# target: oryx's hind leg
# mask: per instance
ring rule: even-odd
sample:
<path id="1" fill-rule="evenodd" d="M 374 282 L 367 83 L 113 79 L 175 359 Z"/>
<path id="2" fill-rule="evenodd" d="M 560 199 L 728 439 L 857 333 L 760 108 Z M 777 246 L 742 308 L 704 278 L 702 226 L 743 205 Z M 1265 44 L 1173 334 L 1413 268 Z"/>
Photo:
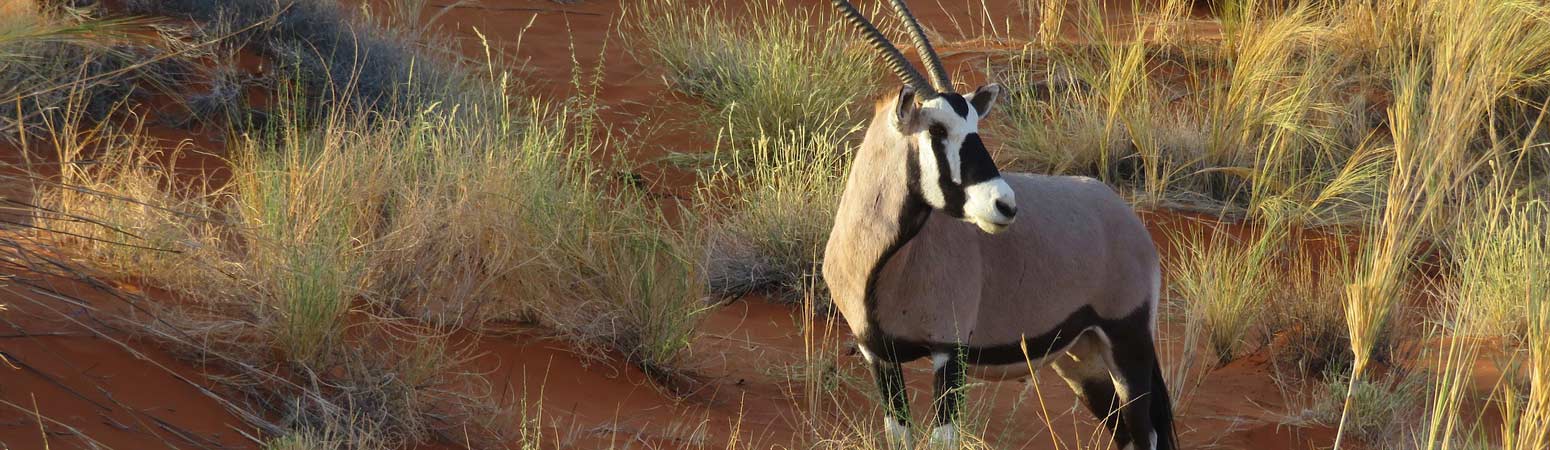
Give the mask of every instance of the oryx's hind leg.
<path id="1" fill-rule="evenodd" d="M 1114 385 L 1121 403 L 1122 426 L 1132 439 L 1131 445 L 1119 447 L 1125 450 L 1152 450 L 1158 448 L 1159 439 L 1166 436 L 1159 436 L 1153 418 L 1153 404 L 1155 395 L 1154 384 L 1163 382 L 1152 378 L 1158 360 L 1154 349 L 1149 327 L 1142 323 L 1123 326 L 1109 327 L 1108 334 Z"/>
<path id="2" fill-rule="evenodd" d="M 908 397 L 901 364 L 878 358 L 861 346 L 860 350 L 870 365 L 884 406 L 884 427 L 887 434 L 888 445 L 892 448 L 909 448 L 912 442 L 910 438 L 909 427 L 910 423 Z"/>
<path id="3" fill-rule="evenodd" d="M 1111 376 L 1108 342 L 1095 330 L 1089 330 L 1081 336 L 1061 355 L 1055 358 L 1051 364 L 1057 373 L 1082 400 L 1090 412 L 1112 432 L 1115 447 L 1123 449 L 1130 444 L 1132 440 L 1123 416 L 1118 412 L 1123 403 L 1116 391 L 1115 379 Z"/>

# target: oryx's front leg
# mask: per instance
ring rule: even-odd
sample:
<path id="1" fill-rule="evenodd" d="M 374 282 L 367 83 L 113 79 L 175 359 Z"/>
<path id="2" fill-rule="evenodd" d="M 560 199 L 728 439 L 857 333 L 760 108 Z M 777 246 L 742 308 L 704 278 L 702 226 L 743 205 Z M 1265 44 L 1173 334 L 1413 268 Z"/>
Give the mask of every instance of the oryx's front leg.
<path id="1" fill-rule="evenodd" d="M 910 423 L 908 398 L 901 364 L 880 358 L 868 351 L 863 344 L 860 349 L 864 357 L 871 366 L 885 409 L 883 419 L 889 447 L 908 449 L 911 445 L 909 425 Z"/>
<path id="2" fill-rule="evenodd" d="M 934 412 L 931 444 L 934 449 L 955 449 L 959 447 L 959 435 L 956 420 L 961 407 L 965 373 L 962 355 L 956 351 L 943 351 L 932 354 L 934 373 Z"/>

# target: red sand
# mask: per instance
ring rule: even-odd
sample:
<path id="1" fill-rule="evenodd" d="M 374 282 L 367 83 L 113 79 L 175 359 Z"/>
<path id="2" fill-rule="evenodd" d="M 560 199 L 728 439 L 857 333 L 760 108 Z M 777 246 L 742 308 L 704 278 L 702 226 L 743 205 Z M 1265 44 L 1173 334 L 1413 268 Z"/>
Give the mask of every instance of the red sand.
<path id="1" fill-rule="evenodd" d="M 845 354 L 843 330 L 833 330 L 828 337 L 803 337 L 797 308 L 749 298 L 710 311 L 688 361 L 699 388 L 680 398 L 654 387 L 639 370 L 609 359 L 579 356 L 562 344 L 525 335 L 477 338 L 478 356 L 471 369 L 486 371 L 503 399 L 541 402 L 546 447 L 570 448 L 722 446 L 733 434 L 748 449 L 795 445 L 811 435 L 801 420 L 807 414 L 802 385 L 787 376 L 786 366 L 803 363 L 805 351 L 838 356 L 838 372 L 870 389 L 870 382 L 857 357 Z M 73 306 L 0 277 L 0 302 L 12 310 L 0 314 L 0 349 L 12 362 L 0 368 L 0 427 L 0 449 L 70 448 L 90 448 L 74 430 L 111 448 L 258 448 L 238 432 L 256 433 L 201 390 L 214 387 L 201 370 L 148 343 L 128 342 L 141 359 L 109 340 L 126 336 L 112 331 L 105 339 L 63 318 L 89 322 L 123 308 L 118 301 L 74 283 L 47 278 L 55 290 L 70 293 L 102 311 Z M 659 72 L 636 61 L 610 32 L 621 8 L 613 2 L 589 0 L 568 4 L 538 0 L 487 0 L 446 13 L 437 24 L 460 39 L 466 54 L 483 57 L 472 29 L 481 30 L 498 49 L 530 60 L 539 91 L 557 97 L 571 92 L 572 56 L 585 68 L 607 61 L 601 93 L 606 119 L 620 128 L 692 101 L 669 91 Z M 1261 354 L 1210 372 L 1182 411 L 1178 426 L 1187 448 L 1300 449 L 1329 444 L 1333 433 L 1325 428 L 1306 429 L 1279 425 L 1286 405 Z M 1031 384 L 1001 381 L 975 387 L 971 398 L 988 406 L 986 435 L 1002 439 L 998 448 L 1052 448 Z M 1068 446 L 1106 439 L 1062 382 L 1045 370 L 1037 386 L 1059 440 Z M 711 143 L 695 129 L 653 133 L 628 157 L 644 162 L 670 151 L 709 151 Z M 1013 0 L 992 0 L 955 6 L 920 4 L 914 8 L 929 29 L 953 30 L 949 17 L 979 17 L 983 3 L 993 11 L 1017 11 Z M 973 69 L 993 42 L 942 42 L 940 46 L 964 79 L 984 78 Z M 647 165 L 640 170 L 664 192 L 682 192 L 693 182 L 689 174 Z M 908 365 L 917 411 L 926 411 L 930 376 L 925 362 Z M 858 413 L 876 410 L 863 391 L 839 390 L 845 411 L 824 410 L 816 414 Z M 1163 228 L 1190 227 L 1195 220 L 1167 213 L 1146 214 L 1160 243 L 1167 240 Z M 203 136 L 194 138 L 195 147 L 219 153 L 219 142 Z M 156 129 L 156 135 L 176 140 L 191 136 Z M 827 8 L 827 1 L 805 0 L 794 3 Z M 519 48 L 514 48 L 519 34 L 536 15 Z M 201 167 L 219 167 L 219 158 L 200 160 Z M 433 448 L 459 448 L 442 443 Z"/>

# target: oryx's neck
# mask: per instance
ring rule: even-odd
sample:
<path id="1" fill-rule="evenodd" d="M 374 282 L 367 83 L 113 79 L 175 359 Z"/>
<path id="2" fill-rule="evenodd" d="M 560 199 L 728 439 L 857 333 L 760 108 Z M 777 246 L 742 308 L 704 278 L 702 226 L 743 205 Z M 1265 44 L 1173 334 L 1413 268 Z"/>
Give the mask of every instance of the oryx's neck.
<path id="1" fill-rule="evenodd" d="M 873 119 L 861 148 L 857 151 L 838 210 L 826 251 L 824 272 L 836 305 L 855 331 L 865 328 L 871 285 L 880 269 L 897 250 L 917 234 L 931 210 L 910 186 L 913 170 L 908 140 L 894 130 L 890 120 L 891 108 L 884 107 Z"/>

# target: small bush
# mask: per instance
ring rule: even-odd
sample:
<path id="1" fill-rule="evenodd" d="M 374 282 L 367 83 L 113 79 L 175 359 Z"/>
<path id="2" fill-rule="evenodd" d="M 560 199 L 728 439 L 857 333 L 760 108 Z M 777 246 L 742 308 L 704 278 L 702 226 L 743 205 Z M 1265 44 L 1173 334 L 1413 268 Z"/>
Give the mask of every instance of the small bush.
<path id="1" fill-rule="evenodd" d="M 162 91 L 181 74 L 176 60 L 148 61 L 161 53 L 129 33 L 148 31 L 148 22 L 141 20 L 95 18 L 86 10 L 42 6 L 30 0 L 20 0 L 0 5 L 0 140 L 49 139 L 45 124 L 60 124 L 76 116 L 99 120 L 107 117 L 122 101 L 154 91 Z"/>
<path id="2" fill-rule="evenodd" d="M 413 40 L 396 30 L 372 24 L 363 18 L 352 17 L 338 3 L 318 0 L 130 0 L 123 5 L 129 12 L 182 19 L 197 23 L 196 36 L 207 40 L 222 39 L 245 43 L 247 48 L 268 59 L 275 67 L 271 72 L 292 81 L 304 93 L 299 98 L 310 102 L 307 109 L 322 113 L 339 105 L 357 112 L 384 112 L 396 115 L 409 113 L 418 105 L 450 100 L 459 94 L 458 85 L 466 81 L 466 71 L 452 66 L 429 49 L 438 48 L 407 45 Z"/>

